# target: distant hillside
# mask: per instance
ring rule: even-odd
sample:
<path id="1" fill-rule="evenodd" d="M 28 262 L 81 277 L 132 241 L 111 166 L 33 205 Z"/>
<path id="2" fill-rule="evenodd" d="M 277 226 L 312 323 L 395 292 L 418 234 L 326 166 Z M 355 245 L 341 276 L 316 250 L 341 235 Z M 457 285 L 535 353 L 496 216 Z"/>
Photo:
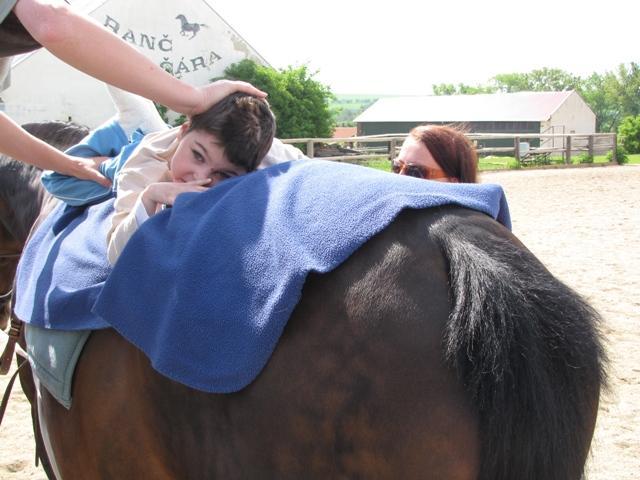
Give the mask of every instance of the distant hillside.
<path id="1" fill-rule="evenodd" d="M 334 115 L 337 126 L 355 126 L 353 120 L 362 112 L 371 105 L 378 99 L 389 95 L 375 95 L 353 94 L 336 94 L 335 99 L 330 104 L 330 108 Z"/>

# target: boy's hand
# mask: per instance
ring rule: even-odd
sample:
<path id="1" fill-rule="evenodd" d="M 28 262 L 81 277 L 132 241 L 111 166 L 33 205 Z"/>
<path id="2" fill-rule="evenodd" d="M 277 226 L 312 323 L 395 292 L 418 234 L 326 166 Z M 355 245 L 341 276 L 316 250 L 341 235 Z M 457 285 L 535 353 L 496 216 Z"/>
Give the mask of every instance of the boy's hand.
<path id="1" fill-rule="evenodd" d="M 160 182 L 151 184 L 146 187 L 142 194 L 141 199 L 146 211 L 150 216 L 156 213 L 156 210 L 159 205 L 173 205 L 177 196 L 182 193 L 189 192 L 201 192 L 207 190 L 207 185 L 211 183 L 211 179 L 203 179 L 184 183 L 168 182 Z"/>
<path id="2" fill-rule="evenodd" d="M 223 80 L 219 80 L 206 86 L 198 87 L 198 91 L 202 97 L 202 101 L 192 111 L 189 115 L 194 115 L 203 112 L 227 96 L 233 93 L 242 92 L 260 98 L 264 98 L 268 95 L 247 82 L 241 81 Z"/>

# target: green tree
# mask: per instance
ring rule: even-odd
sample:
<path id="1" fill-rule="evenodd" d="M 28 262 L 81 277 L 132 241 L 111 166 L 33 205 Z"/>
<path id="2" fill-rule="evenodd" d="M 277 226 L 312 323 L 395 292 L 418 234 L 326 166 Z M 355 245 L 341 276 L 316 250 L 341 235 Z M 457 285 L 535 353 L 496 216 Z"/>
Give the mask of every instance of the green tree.
<path id="1" fill-rule="evenodd" d="M 619 88 L 617 98 L 624 116 L 632 116 L 640 114 L 640 65 L 632 61 L 628 67 L 623 64 L 619 65 L 617 77 L 619 84 Z"/>
<path id="2" fill-rule="evenodd" d="M 618 80 L 614 73 L 608 72 L 604 74 L 593 73 L 583 81 L 579 92 L 585 101 L 596 115 L 596 131 L 601 132 L 609 132 L 614 131 L 620 120 L 622 114 L 622 110 L 617 98 L 620 87 Z"/>
<path id="3" fill-rule="evenodd" d="M 579 91 L 596 115 L 597 119 L 597 132 L 612 132 L 617 130 L 623 118 L 640 114 L 640 67 L 636 62 L 631 62 L 628 67 L 624 64 L 620 64 L 616 72 L 606 72 L 602 74 L 594 73 L 583 81 Z"/>
<path id="4" fill-rule="evenodd" d="M 634 116 L 626 116 L 621 122 L 618 128 L 618 137 L 619 143 L 623 146 L 624 150 L 631 154 L 640 153 L 640 115 Z"/>
<path id="5" fill-rule="evenodd" d="M 623 117 L 640 115 L 640 65 L 632 61 L 629 65 L 621 64 L 615 72 L 594 73 L 584 78 L 577 76 L 559 69 L 544 68 L 525 73 L 505 73 L 496 75 L 489 81 L 488 85 L 480 85 L 473 87 L 462 84 L 441 84 L 433 86 L 434 95 L 447 95 L 497 92 L 510 93 L 524 91 L 557 91 L 576 90 L 582 97 L 596 115 L 596 131 L 601 132 L 612 132 L 616 131 Z"/>
<path id="6" fill-rule="evenodd" d="M 493 77 L 491 81 L 498 91 L 507 93 L 523 91 L 556 91 L 577 90 L 580 86 L 581 82 L 581 78 L 559 69 L 542 68 L 528 73 L 513 73 L 499 74 Z"/>
<path id="7" fill-rule="evenodd" d="M 462 95 L 490 93 L 494 93 L 496 89 L 492 86 L 484 86 L 480 85 L 476 86 L 472 86 L 461 83 L 455 85 L 442 83 L 444 84 L 433 85 L 432 88 L 433 94 L 438 96 L 447 95 Z"/>
<path id="8" fill-rule="evenodd" d="M 179 126 L 187 121 L 186 115 L 182 114 L 178 114 L 174 112 L 169 110 L 166 106 L 154 102 L 154 104 L 158 113 L 164 122 L 172 126 Z M 172 115 L 174 118 L 170 118 Z"/>
<path id="9" fill-rule="evenodd" d="M 314 73 L 310 73 L 306 66 L 294 67 L 279 70 L 259 65 L 250 60 L 244 60 L 238 63 L 228 66 L 224 73 L 224 78 L 247 81 L 268 93 L 268 100 L 277 120 L 277 136 L 281 138 L 326 137 L 332 136 L 334 125 L 333 115 L 330 108 L 330 101 L 333 97 L 329 87 L 313 79 Z"/>
<path id="10" fill-rule="evenodd" d="M 493 77 L 487 85 L 483 85 L 471 86 L 460 83 L 456 85 L 452 84 L 439 84 L 432 87 L 434 95 L 447 95 L 493 93 L 497 92 L 510 93 L 524 91 L 556 91 L 575 90 L 579 88 L 581 83 L 581 78 L 558 69 L 543 68 L 538 70 L 534 70 L 528 73 L 511 73 L 499 74 Z"/>
<path id="11" fill-rule="evenodd" d="M 510 93 L 522 91 L 529 91 L 531 87 L 527 73 L 506 73 L 504 74 L 499 74 L 493 77 L 490 81 L 495 87 L 497 91 L 504 93 Z"/>
<path id="12" fill-rule="evenodd" d="M 458 94 L 456 87 L 452 84 L 448 84 L 442 83 L 443 84 L 432 85 L 432 90 L 434 95 L 439 96 L 453 95 Z"/>

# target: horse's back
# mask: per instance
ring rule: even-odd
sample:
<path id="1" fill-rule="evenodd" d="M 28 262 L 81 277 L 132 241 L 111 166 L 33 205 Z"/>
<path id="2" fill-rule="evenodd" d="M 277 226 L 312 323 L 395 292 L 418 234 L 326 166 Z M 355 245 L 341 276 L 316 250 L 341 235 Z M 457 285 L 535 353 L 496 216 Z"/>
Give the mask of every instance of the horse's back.
<path id="1" fill-rule="evenodd" d="M 72 478 L 79 471 L 100 473 L 101 478 L 123 478 L 138 474 L 155 478 L 421 478 L 474 478 L 478 463 L 477 426 L 475 415 L 454 372 L 443 362 L 441 340 L 449 309 L 446 264 L 437 247 L 429 240 L 426 229 L 429 215 L 412 212 L 402 214 L 395 224 L 368 243 L 339 268 L 327 275 L 310 275 L 301 298 L 266 368 L 250 386 L 235 394 L 213 395 L 196 391 L 158 375 L 143 355 L 113 331 L 93 332 L 75 374 L 72 410 L 66 411 L 44 392 L 42 402 L 54 457 L 66 459 L 59 467 Z M 82 456 L 73 451 L 82 445 Z"/>
<path id="2" fill-rule="evenodd" d="M 512 250 L 526 262 L 529 254 L 507 230 L 483 214 L 452 207 L 422 211 L 406 211 L 332 273 L 308 277 L 302 296 L 267 366 L 250 386 L 234 394 L 208 394 L 189 389 L 154 372 L 145 356 L 111 330 L 95 332 L 87 344 L 75 375 L 72 410 L 65 411 L 45 392 L 40 404 L 50 446 L 64 478 L 120 478 L 419 478 L 448 479 L 510 478 L 528 459 L 505 459 L 509 452 L 487 450 L 499 436 L 516 443 L 518 421 L 505 417 L 506 430 L 495 427 L 496 409 L 505 407 L 505 415 L 527 416 L 527 412 L 510 403 L 536 397 L 535 383 L 522 382 L 523 392 L 503 405 L 467 380 L 486 375 L 489 389 L 502 388 L 501 378 L 490 378 L 493 372 L 474 372 L 474 363 L 485 369 L 487 360 L 475 350 L 486 341 L 480 328 L 475 346 L 457 338 L 460 326 L 452 326 L 452 309 L 461 308 L 453 291 L 463 284 L 449 270 L 464 260 L 446 238 L 458 222 L 465 232 L 459 243 Z M 569 379 L 587 395 L 573 426 L 585 434 L 575 439 L 570 466 L 527 466 L 521 478 L 578 478 L 587 453 L 597 405 L 596 380 Z M 529 447 L 531 460 L 547 452 L 537 439 L 522 438 L 516 456 Z M 488 262 L 484 267 L 501 272 L 505 266 Z M 543 468 L 553 468 L 560 473 L 540 477 Z M 571 398 L 562 404 L 560 415 L 572 407 Z M 471 290 L 491 287 L 474 284 L 470 277 Z M 522 355 L 516 341 L 512 355 Z M 584 352 L 585 357 L 597 357 L 599 352 Z M 548 435 L 566 436 L 565 429 Z M 494 409 L 488 415 L 485 402 Z M 473 256 L 473 247 L 463 254 Z"/>

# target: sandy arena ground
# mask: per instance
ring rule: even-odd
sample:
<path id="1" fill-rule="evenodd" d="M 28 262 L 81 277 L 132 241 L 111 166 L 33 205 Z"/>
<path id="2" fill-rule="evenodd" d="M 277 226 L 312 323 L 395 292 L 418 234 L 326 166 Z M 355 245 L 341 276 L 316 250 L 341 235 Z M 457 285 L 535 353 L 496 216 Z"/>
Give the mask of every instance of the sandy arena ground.
<path id="1" fill-rule="evenodd" d="M 497 172 L 483 175 L 483 181 L 501 184 L 507 193 L 512 213 L 514 233 L 543 261 L 552 272 L 588 299 L 602 314 L 611 363 L 610 378 L 611 390 L 602 401 L 588 471 L 588 478 L 592 480 L 631 480 L 639 477 L 640 464 L 640 166 Z M 14 390 L 0 433 L 0 480 L 46 479 L 43 471 L 33 466 L 34 451 L 28 405 L 18 386 Z M 3 392 L 8 379 L 2 376 L 0 383 Z"/>

